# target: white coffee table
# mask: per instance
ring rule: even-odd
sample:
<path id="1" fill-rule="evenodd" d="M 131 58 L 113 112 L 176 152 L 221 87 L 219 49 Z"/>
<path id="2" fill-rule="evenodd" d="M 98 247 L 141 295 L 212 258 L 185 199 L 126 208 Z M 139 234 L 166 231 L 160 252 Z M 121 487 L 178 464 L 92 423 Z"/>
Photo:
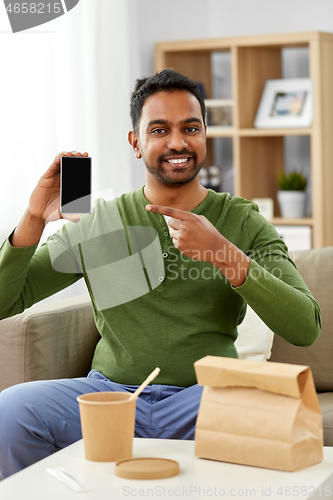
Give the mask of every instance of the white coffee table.
<path id="1" fill-rule="evenodd" d="M 142 439 L 136 438 L 134 442 L 134 456 L 152 456 L 170 458 L 178 461 L 180 465 L 180 474 L 176 477 L 160 480 L 127 480 L 114 476 L 114 463 L 96 463 L 85 460 L 82 440 L 57 453 L 0 482 L 0 499 L 7 500 L 72 500 L 76 498 L 100 500 L 115 500 L 129 498 L 191 498 L 196 500 L 211 498 L 267 498 L 280 500 L 288 498 L 293 500 L 316 499 L 333 499 L 333 447 L 324 447 L 324 460 L 320 463 L 297 472 L 290 473 L 237 465 L 201 459 L 194 457 L 194 441 Z M 81 493 L 76 493 L 50 475 L 45 469 L 59 467 L 63 468 L 92 491 Z"/>

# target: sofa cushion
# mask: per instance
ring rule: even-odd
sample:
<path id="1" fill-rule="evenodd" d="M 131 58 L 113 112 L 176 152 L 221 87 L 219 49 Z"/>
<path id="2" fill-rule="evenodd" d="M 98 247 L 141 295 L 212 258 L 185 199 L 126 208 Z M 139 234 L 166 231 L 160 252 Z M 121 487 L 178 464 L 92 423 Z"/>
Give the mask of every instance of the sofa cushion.
<path id="1" fill-rule="evenodd" d="M 250 306 L 247 306 L 247 310 L 246 315 L 242 323 L 238 327 L 238 336 L 235 342 L 235 346 L 238 352 L 239 358 L 257 361 L 265 361 L 270 358 L 273 339 L 274 334 L 253 310 Z"/>
<path id="2" fill-rule="evenodd" d="M 307 251 L 298 251 L 292 256 L 299 272 L 321 308 L 322 318 L 322 330 L 319 337 L 312 346 L 306 347 L 299 347 L 291 345 L 279 337 L 275 335 L 272 350 L 271 361 L 301 364 L 310 366 L 312 370 L 317 391 L 322 392 L 329 391 L 333 391 L 333 373 L 332 364 L 333 342 L 333 309 L 332 305 L 333 297 L 333 246 L 320 249 L 315 249 Z"/>
<path id="3" fill-rule="evenodd" d="M 333 392 L 323 393 L 318 394 L 318 398 L 320 405 L 321 410 L 323 419 L 324 441 L 325 446 L 333 446 Z"/>
<path id="4" fill-rule="evenodd" d="M 77 377 L 87 375 L 90 367 L 93 354 L 96 344 L 100 338 L 95 326 L 92 307 L 89 295 L 84 295 L 57 301 L 36 304 L 19 315 L 0 321 L 0 391 L 15 384 L 34 380 Z"/>

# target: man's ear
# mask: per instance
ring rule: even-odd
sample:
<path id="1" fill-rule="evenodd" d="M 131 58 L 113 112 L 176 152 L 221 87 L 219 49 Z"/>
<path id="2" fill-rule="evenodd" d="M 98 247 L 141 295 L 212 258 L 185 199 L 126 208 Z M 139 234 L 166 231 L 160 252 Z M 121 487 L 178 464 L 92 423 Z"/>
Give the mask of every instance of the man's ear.
<path id="1" fill-rule="evenodd" d="M 140 159 L 141 157 L 141 155 L 139 145 L 139 138 L 135 131 L 130 131 L 128 135 L 128 140 L 132 147 L 134 151 L 136 158 Z"/>

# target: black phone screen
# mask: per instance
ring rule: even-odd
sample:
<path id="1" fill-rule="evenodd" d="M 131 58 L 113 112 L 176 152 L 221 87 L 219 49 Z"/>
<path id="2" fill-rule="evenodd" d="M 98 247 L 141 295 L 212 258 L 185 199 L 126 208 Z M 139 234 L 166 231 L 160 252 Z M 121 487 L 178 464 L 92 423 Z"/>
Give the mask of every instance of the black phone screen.
<path id="1" fill-rule="evenodd" d="M 61 213 L 68 214 L 85 214 L 91 212 L 91 158 L 87 157 L 63 156 L 61 159 L 60 171 L 61 181 L 60 185 L 61 199 Z"/>

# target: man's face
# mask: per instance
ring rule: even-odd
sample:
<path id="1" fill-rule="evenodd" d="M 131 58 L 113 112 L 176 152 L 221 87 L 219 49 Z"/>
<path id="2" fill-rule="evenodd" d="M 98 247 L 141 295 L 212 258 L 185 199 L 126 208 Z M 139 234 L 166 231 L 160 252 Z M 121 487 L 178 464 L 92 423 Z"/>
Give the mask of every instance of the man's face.
<path id="1" fill-rule="evenodd" d="M 206 136 L 200 104 L 194 95 L 186 91 L 177 91 L 167 92 L 163 91 L 152 95 L 144 103 L 140 120 L 136 156 L 142 158 L 149 174 L 164 184 L 170 185 L 185 184 L 195 178 L 202 166 L 206 155 Z"/>

